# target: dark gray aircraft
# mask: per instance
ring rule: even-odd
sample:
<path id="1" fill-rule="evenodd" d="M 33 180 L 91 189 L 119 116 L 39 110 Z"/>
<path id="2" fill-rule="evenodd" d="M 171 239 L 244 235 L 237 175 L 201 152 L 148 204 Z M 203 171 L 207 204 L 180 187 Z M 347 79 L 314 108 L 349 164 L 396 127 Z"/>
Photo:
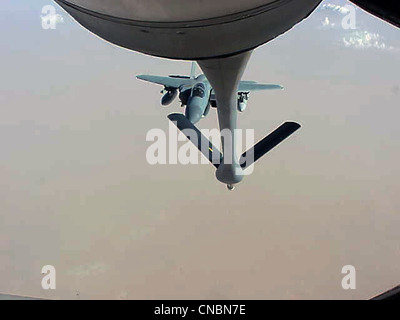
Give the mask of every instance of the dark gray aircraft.
<path id="1" fill-rule="evenodd" d="M 203 118 L 207 116 L 211 107 L 217 108 L 217 103 L 215 94 L 209 82 L 204 74 L 196 76 L 196 63 L 192 62 L 191 76 L 181 76 L 171 75 L 167 77 L 147 75 L 140 75 L 136 77 L 139 79 L 164 86 L 164 89 L 160 92 L 164 94 L 160 103 L 164 106 L 170 105 L 178 95 L 179 90 L 179 97 L 182 106 L 186 106 L 185 114 L 187 119 L 194 125 Z M 280 85 L 272 84 L 261 84 L 254 81 L 240 81 L 238 88 L 237 105 L 238 112 L 244 112 L 247 107 L 250 92 L 265 90 L 281 90 L 284 88 Z"/>

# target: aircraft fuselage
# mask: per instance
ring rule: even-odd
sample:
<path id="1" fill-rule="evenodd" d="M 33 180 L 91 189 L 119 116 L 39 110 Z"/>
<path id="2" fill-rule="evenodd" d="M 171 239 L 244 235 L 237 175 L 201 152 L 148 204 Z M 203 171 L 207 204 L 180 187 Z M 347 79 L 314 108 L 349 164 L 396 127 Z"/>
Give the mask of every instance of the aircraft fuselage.
<path id="1" fill-rule="evenodd" d="M 205 113 L 208 106 L 210 102 L 211 88 L 210 84 L 204 75 L 200 75 L 193 81 L 195 81 L 186 104 L 187 106 L 185 112 L 185 116 L 194 124 L 200 121 Z"/>

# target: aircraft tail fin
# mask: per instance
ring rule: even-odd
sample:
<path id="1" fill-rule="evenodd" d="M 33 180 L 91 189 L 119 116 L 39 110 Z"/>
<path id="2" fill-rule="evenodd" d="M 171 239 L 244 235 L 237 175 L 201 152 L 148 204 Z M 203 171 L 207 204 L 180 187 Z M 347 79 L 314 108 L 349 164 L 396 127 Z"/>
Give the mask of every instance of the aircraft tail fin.
<path id="1" fill-rule="evenodd" d="M 196 77 L 196 63 L 197 62 L 193 61 L 191 66 L 191 70 L 190 77 L 191 79 L 195 79 Z"/>
<path id="2" fill-rule="evenodd" d="M 168 119 L 176 125 L 177 127 L 209 161 L 213 165 L 218 168 L 222 160 L 222 155 L 218 149 L 201 133 L 199 129 L 192 124 L 183 114 L 174 113 L 169 115 L 168 114 Z"/>
<path id="3" fill-rule="evenodd" d="M 286 122 L 280 126 L 280 127 L 260 141 L 253 147 L 244 153 L 243 154 L 240 160 L 240 164 L 243 169 L 246 169 L 286 139 L 299 129 L 302 127 L 299 124 L 294 122 Z"/>

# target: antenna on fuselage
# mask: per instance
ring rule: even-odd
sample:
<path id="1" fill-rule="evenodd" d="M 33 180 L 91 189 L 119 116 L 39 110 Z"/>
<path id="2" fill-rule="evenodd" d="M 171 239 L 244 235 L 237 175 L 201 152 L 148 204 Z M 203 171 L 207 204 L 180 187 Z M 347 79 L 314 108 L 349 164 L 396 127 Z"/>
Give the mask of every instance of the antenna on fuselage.
<path id="1" fill-rule="evenodd" d="M 195 79 L 196 77 L 196 63 L 194 60 L 192 63 L 190 77 L 191 79 Z"/>

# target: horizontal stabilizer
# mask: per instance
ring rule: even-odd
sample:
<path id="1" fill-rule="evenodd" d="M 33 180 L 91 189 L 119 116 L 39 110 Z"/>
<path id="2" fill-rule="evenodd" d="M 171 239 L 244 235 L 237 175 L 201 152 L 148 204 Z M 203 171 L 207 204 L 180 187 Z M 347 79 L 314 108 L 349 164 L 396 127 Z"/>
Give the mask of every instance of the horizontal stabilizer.
<path id="1" fill-rule="evenodd" d="M 241 168 L 245 169 L 250 166 L 283 141 L 291 135 L 301 127 L 299 124 L 292 122 L 286 122 L 273 132 L 259 142 L 252 148 L 245 152 L 242 156 L 240 160 Z"/>
<path id="2" fill-rule="evenodd" d="M 201 133 L 199 129 L 192 124 L 183 114 L 176 113 L 168 115 L 168 119 L 174 123 L 177 127 L 193 144 L 217 169 L 222 161 L 222 156 L 219 150 Z"/>

